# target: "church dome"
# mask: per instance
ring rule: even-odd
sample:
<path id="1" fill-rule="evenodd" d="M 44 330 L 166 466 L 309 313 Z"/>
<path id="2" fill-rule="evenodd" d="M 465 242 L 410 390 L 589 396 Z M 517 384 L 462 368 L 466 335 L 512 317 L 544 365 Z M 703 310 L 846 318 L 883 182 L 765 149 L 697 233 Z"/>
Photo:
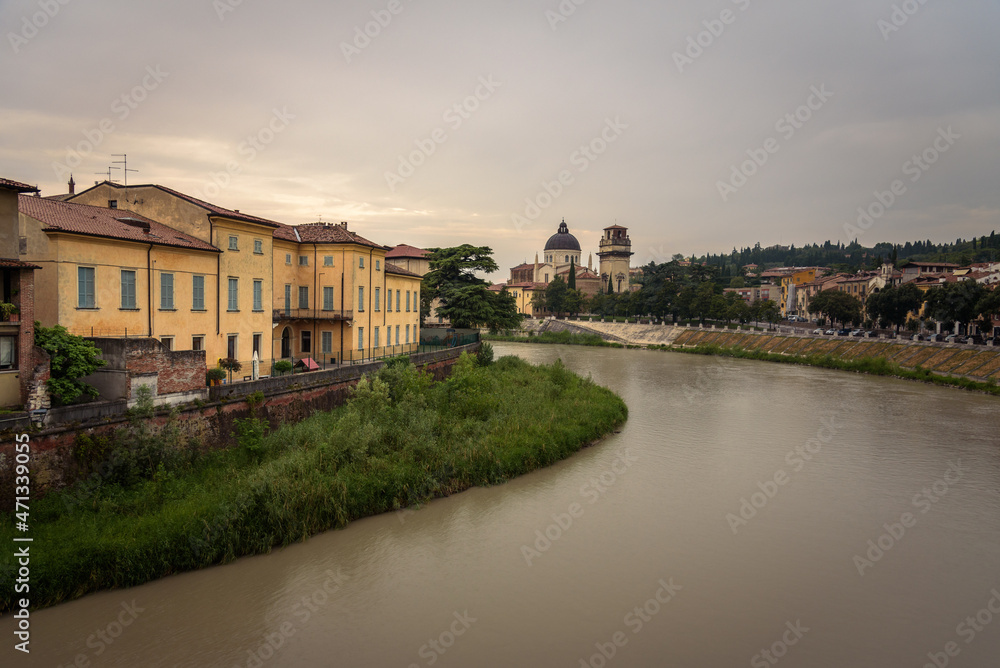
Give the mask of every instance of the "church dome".
<path id="1" fill-rule="evenodd" d="M 581 251 L 581 247 L 577 239 L 570 233 L 564 219 L 558 229 L 557 233 L 551 236 L 547 241 L 544 248 L 545 251 L 556 250 L 562 250 Z"/>

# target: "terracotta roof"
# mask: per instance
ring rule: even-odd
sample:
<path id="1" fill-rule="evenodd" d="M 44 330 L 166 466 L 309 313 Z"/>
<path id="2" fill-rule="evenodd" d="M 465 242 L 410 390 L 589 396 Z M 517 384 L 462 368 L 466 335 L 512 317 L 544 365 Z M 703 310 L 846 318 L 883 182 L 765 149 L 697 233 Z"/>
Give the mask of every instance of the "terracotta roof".
<path id="1" fill-rule="evenodd" d="M 511 288 L 534 289 L 539 289 L 547 287 L 547 284 L 542 282 L 520 282 L 518 283 L 501 284 L 505 287 Z"/>
<path id="2" fill-rule="evenodd" d="M 14 259 L 0 258 L 0 267 L 31 269 L 41 269 L 40 266 Z"/>
<path id="3" fill-rule="evenodd" d="M 277 222 L 277 228 L 274 232 L 274 237 L 299 243 L 348 243 L 377 248 L 385 247 L 368 240 L 348 230 L 340 224 L 326 223 L 314 223 L 292 226 Z"/>
<path id="4" fill-rule="evenodd" d="M 40 221 L 45 231 L 58 231 L 160 245 L 219 252 L 217 248 L 206 242 L 135 213 L 128 211 L 46 199 L 32 196 L 19 195 L 19 212 Z"/>
<path id="5" fill-rule="evenodd" d="M 0 188 L 11 190 L 21 193 L 28 192 L 35 192 L 39 190 L 36 187 L 12 180 L 0 177 Z"/>
<path id="6" fill-rule="evenodd" d="M 427 256 L 429 251 L 405 244 L 399 244 L 386 253 L 386 258 L 404 257 L 407 258 L 423 258 Z"/>
<path id="7" fill-rule="evenodd" d="M 602 229 L 606 230 L 613 230 L 620 229 L 624 230 L 628 228 L 626 228 L 616 224 L 605 228 Z"/>
<path id="8" fill-rule="evenodd" d="M 386 273 L 422 278 L 421 275 L 402 268 L 388 262 L 386 262 L 385 267 Z"/>

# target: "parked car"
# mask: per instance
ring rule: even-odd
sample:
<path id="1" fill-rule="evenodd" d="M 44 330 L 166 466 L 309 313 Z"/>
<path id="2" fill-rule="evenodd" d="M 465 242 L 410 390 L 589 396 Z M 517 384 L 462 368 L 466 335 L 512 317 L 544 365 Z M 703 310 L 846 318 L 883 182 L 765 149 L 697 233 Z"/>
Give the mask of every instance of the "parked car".
<path id="1" fill-rule="evenodd" d="M 843 328 L 837 331 L 837 336 L 846 336 L 850 335 L 851 331 L 849 328 Z"/>
<path id="2" fill-rule="evenodd" d="M 813 329 L 812 334 L 817 335 L 821 335 L 824 333 L 822 329 L 820 328 L 818 328 L 814 330 Z"/>
<path id="3" fill-rule="evenodd" d="M 867 338 L 876 338 L 878 337 L 878 333 L 872 330 L 869 330 L 864 332 L 864 336 Z"/>
<path id="4" fill-rule="evenodd" d="M 925 341 L 926 337 L 920 334 L 914 334 L 912 338 L 913 341 Z"/>
<path id="5" fill-rule="evenodd" d="M 927 341 L 940 342 L 943 340 L 943 336 L 940 334 L 931 334 L 927 336 Z"/>
<path id="6" fill-rule="evenodd" d="M 966 337 L 962 335 L 958 334 L 952 334 L 945 337 L 944 341 L 948 343 L 966 343 L 967 341 Z"/>
<path id="7" fill-rule="evenodd" d="M 825 331 L 825 335 L 832 336 L 837 334 L 837 331 L 834 329 L 828 329 Z"/>
<path id="8" fill-rule="evenodd" d="M 850 336 L 853 337 L 860 337 L 864 336 L 864 330 L 859 329 L 855 329 L 855 330 L 850 331 Z"/>

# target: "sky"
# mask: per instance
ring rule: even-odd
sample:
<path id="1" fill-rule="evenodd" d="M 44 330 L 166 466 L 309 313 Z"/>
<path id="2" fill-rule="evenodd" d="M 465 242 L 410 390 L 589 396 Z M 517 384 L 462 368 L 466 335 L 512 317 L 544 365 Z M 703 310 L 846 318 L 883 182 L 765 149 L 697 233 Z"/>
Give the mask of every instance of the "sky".
<path id="1" fill-rule="evenodd" d="M 151 3 L 120 0 L 0 0 L 0 176 L 37 185 L 44 195 L 65 193 L 70 172 L 81 190 L 106 177 L 118 154 L 128 154 L 129 182 L 162 184 L 226 207 L 291 224 L 347 220 L 351 229 L 378 243 L 438 247 L 466 243 L 492 246 L 504 280 L 508 267 L 531 260 L 564 218 L 581 243 L 585 257 L 596 250 L 602 227 L 628 226 L 637 265 L 753 245 L 916 240 L 953 241 L 1000 228 L 1000 3 L 929 0 L 843 0 L 832 2 L 565 0 L 366 0 L 355 2 L 232 0 L 179 0 Z"/>

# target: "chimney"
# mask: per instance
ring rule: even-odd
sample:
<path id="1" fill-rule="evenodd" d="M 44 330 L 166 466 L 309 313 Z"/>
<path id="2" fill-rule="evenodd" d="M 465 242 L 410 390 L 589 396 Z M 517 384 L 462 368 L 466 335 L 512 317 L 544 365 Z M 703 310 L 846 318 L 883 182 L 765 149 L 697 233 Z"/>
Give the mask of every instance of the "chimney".
<path id="1" fill-rule="evenodd" d="M 68 194 L 70 195 L 74 195 L 75 193 L 75 185 L 76 185 L 72 175 L 72 173 L 69 181 L 68 184 Z"/>

